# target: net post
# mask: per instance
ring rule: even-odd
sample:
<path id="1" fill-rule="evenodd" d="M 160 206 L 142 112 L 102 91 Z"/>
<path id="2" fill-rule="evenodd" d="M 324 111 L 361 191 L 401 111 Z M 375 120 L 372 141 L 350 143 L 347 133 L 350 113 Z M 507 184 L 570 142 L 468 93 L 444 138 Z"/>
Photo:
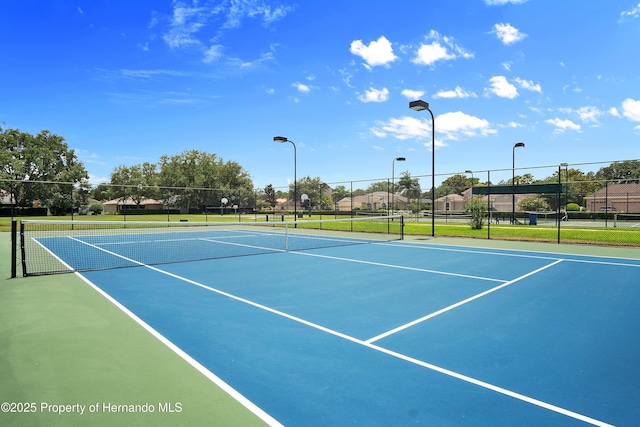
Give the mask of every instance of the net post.
<path id="1" fill-rule="evenodd" d="M 287 223 L 285 223 L 285 251 L 287 251 L 289 250 L 288 243 L 289 227 L 289 224 Z"/>
<path id="2" fill-rule="evenodd" d="M 400 240 L 404 240 L 404 215 L 402 215 L 400 219 L 401 224 L 400 229 Z"/>
<path id="3" fill-rule="evenodd" d="M 17 262 L 17 221 L 14 219 L 12 219 L 11 224 L 11 278 L 16 278 L 17 274 L 16 268 Z"/>
<path id="4" fill-rule="evenodd" d="M 25 252 L 24 231 L 24 224 L 21 220 L 20 225 L 20 242 L 21 256 L 21 260 L 23 276 L 26 277 L 27 275 L 27 270 Z"/>

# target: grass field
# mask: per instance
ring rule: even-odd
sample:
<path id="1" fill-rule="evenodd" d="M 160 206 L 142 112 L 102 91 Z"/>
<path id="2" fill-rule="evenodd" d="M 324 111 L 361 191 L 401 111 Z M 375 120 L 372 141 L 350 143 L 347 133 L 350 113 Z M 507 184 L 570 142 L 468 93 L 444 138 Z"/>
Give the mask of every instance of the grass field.
<path id="1" fill-rule="evenodd" d="M 561 224 L 560 237 L 562 243 L 583 244 L 611 246 L 619 246 L 640 247 L 640 228 L 626 227 L 605 227 L 600 223 L 582 223 L 576 226 L 572 224 Z M 513 240 L 537 242 L 558 242 L 558 229 L 556 225 L 511 225 L 503 223 L 490 225 L 490 239 Z M 164 215 L 131 215 L 127 217 L 128 221 L 168 221 L 210 222 L 265 221 L 266 214 L 230 215 L 207 215 L 181 214 L 168 217 Z M 487 239 L 488 235 L 487 224 L 480 230 L 472 230 L 470 226 L 463 221 L 457 222 L 448 222 L 436 220 L 435 233 L 436 237 L 458 237 L 480 239 Z M 431 221 L 427 218 L 422 218 L 419 222 L 405 221 L 404 233 L 408 236 L 431 236 Z M 124 216 L 102 215 L 94 216 L 75 216 L 74 221 L 122 221 Z M 334 215 L 306 215 L 297 222 L 324 219 L 335 219 Z M 10 231 L 10 218 L 0 218 L 0 231 Z M 71 216 L 59 217 L 31 217 L 23 219 L 44 219 L 71 220 Z M 270 221 L 278 221 L 282 218 L 278 215 L 268 217 Z M 397 224 L 390 228 L 391 233 L 398 233 Z M 387 231 L 383 228 L 379 230 L 371 228 L 357 231 Z M 293 221 L 294 217 L 290 215 L 284 217 L 285 221 Z M 336 227 L 346 227 L 346 225 L 339 225 Z"/>

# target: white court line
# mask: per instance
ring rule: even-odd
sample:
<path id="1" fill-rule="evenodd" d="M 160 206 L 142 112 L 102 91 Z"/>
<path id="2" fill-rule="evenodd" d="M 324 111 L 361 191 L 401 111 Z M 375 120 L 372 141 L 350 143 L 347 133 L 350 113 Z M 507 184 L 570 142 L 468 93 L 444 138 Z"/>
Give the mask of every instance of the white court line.
<path id="1" fill-rule="evenodd" d="M 334 256 L 324 255 L 314 253 L 294 251 L 290 254 L 330 259 L 377 266 L 406 270 L 430 273 L 451 276 L 467 278 L 503 283 L 506 281 L 504 280 L 484 277 L 469 275 L 434 270 L 390 264 L 368 261 L 354 259 Z"/>
<path id="2" fill-rule="evenodd" d="M 430 314 L 381 334 L 367 340 L 364 342 L 371 343 L 379 340 L 411 327 L 449 311 L 501 289 L 537 273 L 553 266 L 563 261 L 564 260 L 558 260 L 554 262 L 503 284 L 488 290 L 456 303 Z"/>
<path id="3" fill-rule="evenodd" d="M 398 247 L 422 250 L 434 250 L 441 251 L 456 252 L 497 256 L 515 257 L 524 258 L 538 259 L 555 260 L 559 258 L 556 256 L 546 256 L 525 254 L 513 253 L 507 253 L 499 250 L 497 251 L 493 251 L 489 248 L 478 248 L 483 250 L 464 249 L 457 247 L 438 246 L 419 243 L 414 244 L 408 243 L 402 244 L 384 243 L 380 243 L 380 245 L 394 246 Z"/>
<path id="4" fill-rule="evenodd" d="M 118 308 L 148 332 L 208 379 L 268 425 L 275 427 L 283 427 L 283 425 L 227 383 L 185 352 L 171 341 L 132 312 L 96 285 L 79 273 L 74 273 L 86 283 Z"/>
<path id="5" fill-rule="evenodd" d="M 86 278 L 79 272 L 74 273 L 141 326 L 164 344 L 170 349 L 228 394 L 270 426 L 278 427 L 283 425 L 248 399 L 243 395 L 194 359 L 168 339 L 96 285 Z M 176 278 L 180 277 L 164 271 L 112 252 L 107 250 L 71 237 L 71 239 L 139 265 Z"/>
<path id="6" fill-rule="evenodd" d="M 601 427 L 614 427 L 611 425 L 586 416 L 510 390 L 413 358 L 319 325 L 286 313 L 189 279 L 136 261 L 84 242 L 79 241 L 87 245 L 133 262 L 157 272 L 199 287 L 229 298 L 316 329 L 371 349 L 405 361 L 463 381 L 519 400 L 557 413 Z M 231 395 L 249 409 L 258 411 L 268 417 L 265 421 L 272 425 L 281 425 L 271 417 L 221 380 L 219 380 L 235 393 Z M 158 338 L 162 337 L 162 341 L 179 355 L 184 354 L 188 363 L 195 363 L 194 367 L 200 371 L 199 363 L 185 353 L 173 343 L 158 333 Z M 132 313 L 112 298 L 107 297 L 136 321 L 137 317 Z M 200 365 L 205 374 L 209 378 L 215 382 L 213 378 L 218 378 L 206 368 Z M 80 274 L 76 273 L 88 283 L 94 286 Z M 150 331 L 156 331 L 148 325 Z M 100 292 L 106 296 L 108 294 Z M 267 420 L 272 420 L 272 424 Z"/>
<path id="7" fill-rule="evenodd" d="M 484 247 L 460 247 L 452 245 L 422 243 L 400 242 L 382 242 L 376 244 L 389 246 L 422 250 L 437 250 L 468 253 L 512 257 L 517 257 L 537 259 L 546 259 L 550 260 L 563 259 L 570 262 L 585 263 L 607 264 L 634 267 L 640 267 L 640 264 L 634 264 L 621 262 L 603 261 L 597 261 L 597 259 L 606 259 L 634 261 L 638 261 L 637 258 L 614 256 L 587 254 L 553 252 L 549 252 L 521 249 L 488 248 Z M 546 256 L 540 255 L 532 255 L 536 252 L 542 254 L 546 254 Z M 593 258 L 591 259 L 580 259 L 578 258 Z M 569 257 L 576 257 L 575 259 Z"/>

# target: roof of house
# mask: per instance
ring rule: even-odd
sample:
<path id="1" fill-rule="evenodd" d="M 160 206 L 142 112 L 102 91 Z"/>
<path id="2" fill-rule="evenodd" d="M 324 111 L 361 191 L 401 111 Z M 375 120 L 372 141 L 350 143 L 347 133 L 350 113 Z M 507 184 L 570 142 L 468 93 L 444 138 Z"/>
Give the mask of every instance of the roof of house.
<path id="1" fill-rule="evenodd" d="M 640 196 L 640 183 L 626 183 L 622 184 L 612 184 L 595 192 L 587 197 L 605 197 L 605 195 L 612 196 L 623 196 L 629 195 Z"/>
<path id="2" fill-rule="evenodd" d="M 124 198 L 121 197 L 103 202 L 103 205 L 125 205 L 123 204 L 131 205 L 135 205 L 139 204 L 135 202 L 132 197 L 127 197 L 125 202 Z M 162 205 L 164 202 L 149 198 L 143 197 L 139 205 Z"/>

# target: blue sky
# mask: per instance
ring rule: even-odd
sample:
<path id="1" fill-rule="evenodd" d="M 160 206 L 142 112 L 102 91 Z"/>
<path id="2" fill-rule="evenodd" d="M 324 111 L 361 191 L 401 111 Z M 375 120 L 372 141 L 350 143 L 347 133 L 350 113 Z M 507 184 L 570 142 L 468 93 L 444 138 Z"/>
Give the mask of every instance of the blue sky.
<path id="1" fill-rule="evenodd" d="M 394 157 L 407 157 L 394 171 L 409 171 L 412 176 L 431 175 L 431 119 L 428 113 L 409 110 L 407 102 L 419 98 L 429 102 L 435 116 L 436 174 L 510 168 L 513 143 L 523 141 L 527 146 L 518 152 L 518 167 L 640 159 L 640 3 L 636 0 L 496 0 L 368 1 L 172 0 L 6 0 L 0 7 L 4 22 L 0 27 L 0 124 L 35 134 L 44 128 L 64 137 L 85 165 L 94 184 L 106 180 L 115 166 L 158 161 L 159 157 L 197 148 L 240 163 L 251 175 L 256 188 L 285 186 L 294 178 L 292 145 L 273 143 L 274 135 L 283 135 L 297 143 L 297 177 L 312 176 L 330 183 L 390 177 Z"/>

